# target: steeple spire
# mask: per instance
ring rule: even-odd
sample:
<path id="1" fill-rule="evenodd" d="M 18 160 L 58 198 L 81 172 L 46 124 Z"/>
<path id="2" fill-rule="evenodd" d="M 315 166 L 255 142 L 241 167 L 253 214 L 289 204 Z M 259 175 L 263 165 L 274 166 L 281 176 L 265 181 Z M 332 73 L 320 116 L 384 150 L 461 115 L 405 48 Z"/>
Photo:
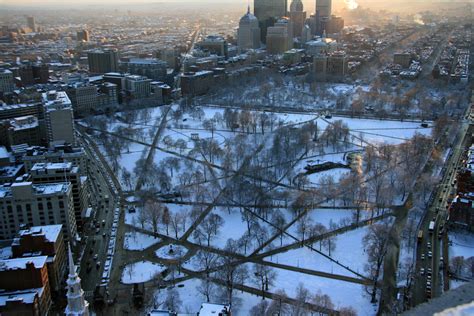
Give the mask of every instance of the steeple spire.
<path id="1" fill-rule="evenodd" d="M 248 1 L 248 9 L 247 14 L 250 14 L 250 5 L 249 0 Z"/>
<path id="2" fill-rule="evenodd" d="M 89 316 L 89 303 L 85 300 L 84 296 L 84 292 L 81 287 L 80 280 L 79 276 L 77 275 L 76 268 L 74 264 L 71 247 L 69 244 L 68 250 L 69 270 L 69 274 L 67 282 L 67 301 L 68 303 L 65 312 L 66 316 Z"/>
<path id="3" fill-rule="evenodd" d="M 69 244 L 68 251 L 68 257 L 69 273 L 69 277 L 77 275 L 76 274 L 76 269 L 74 264 L 73 257 L 71 249 L 71 247 Z"/>

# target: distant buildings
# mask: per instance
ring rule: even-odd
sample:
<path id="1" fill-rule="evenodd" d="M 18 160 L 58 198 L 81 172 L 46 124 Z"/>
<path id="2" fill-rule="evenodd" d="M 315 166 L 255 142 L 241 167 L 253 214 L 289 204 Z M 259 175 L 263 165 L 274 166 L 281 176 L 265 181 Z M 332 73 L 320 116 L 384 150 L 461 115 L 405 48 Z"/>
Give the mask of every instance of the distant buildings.
<path id="1" fill-rule="evenodd" d="M 151 84 L 152 80 L 147 78 L 147 77 L 135 75 L 129 75 L 125 77 L 125 85 L 124 89 L 129 96 L 136 99 L 146 98 L 150 97 L 151 93 Z"/>
<path id="2" fill-rule="evenodd" d="M 49 68 L 47 64 L 35 63 L 36 64 L 28 63 L 29 64 L 24 64 L 20 66 L 19 70 L 19 74 L 21 79 L 21 83 L 24 85 L 31 85 L 37 83 L 41 83 L 43 84 L 48 82 L 49 78 Z"/>
<path id="3" fill-rule="evenodd" d="M 32 32 L 36 32 L 37 29 L 35 19 L 33 16 L 29 16 L 25 19 L 27 19 L 27 26 Z"/>
<path id="4" fill-rule="evenodd" d="M 8 93 L 13 91 L 14 89 L 13 73 L 10 70 L 6 69 L 0 69 L 0 93 Z"/>
<path id="5" fill-rule="evenodd" d="M 318 14 L 320 18 L 328 18 L 331 16 L 332 10 L 332 0 L 316 0 L 316 10 L 317 16 Z"/>
<path id="6" fill-rule="evenodd" d="M 261 41 L 266 44 L 267 34 L 267 28 L 273 26 L 276 21 L 281 18 L 286 16 L 288 7 L 287 0 L 254 0 L 254 14 L 258 19 L 261 31 Z"/>
<path id="7" fill-rule="evenodd" d="M 88 42 L 90 38 L 89 37 L 89 31 L 87 30 L 81 30 L 77 32 L 77 41 L 80 42 Z"/>
<path id="8" fill-rule="evenodd" d="M 245 51 L 249 49 L 256 49 L 260 47 L 260 41 L 261 31 L 259 25 L 258 19 L 254 15 L 250 13 L 250 7 L 248 7 L 247 13 L 240 19 L 237 37 L 238 47 L 240 51 Z"/>
<path id="9" fill-rule="evenodd" d="M 200 42 L 196 43 L 196 46 L 200 48 L 201 50 L 209 52 L 210 54 L 214 54 L 220 56 L 224 56 L 226 59 L 228 56 L 228 44 L 226 40 L 222 37 L 220 36 L 210 35 Z"/>
<path id="10" fill-rule="evenodd" d="M 200 71 L 198 72 L 188 72 L 184 73 L 180 76 L 181 88 L 181 92 L 183 96 L 193 96 L 202 95 L 208 92 L 214 83 L 214 73 L 211 71 Z"/>
<path id="11" fill-rule="evenodd" d="M 313 57 L 313 71 L 317 78 L 318 79 L 326 80 L 327 79 L 341 79 L 348 74 L 348 68 L 347 57 L 345 53 L 341 51 L 337 51 L 332 53 L 326 54 L 321 54 Z"/>
<path id="12" fill-rule="evenodd" d="M 268 28 L 267 33 L 267 52 L 270 54 L 282 54 L 293 47 L 293 39 L 292 35 L 293 33 L 292 22 L 287 18 L 282 18 L 277 21 L 274 26 Z"/>
<path id="13" fill-rule="evenodd" d="M 45 110 L 45 117 L 46 133 L 49 144 L 59 144 L 66 143 L 75 144 L 74 121 L 73 111 L 71 102 L 66 93 L 62 91 L 50 91 L 42 95 Z"/>
<path id="14" fill-rule="evenodd" d="M 290 20 L 292 22 L 293 26 L 292 31 L 293 29 L 292 37 L 294 38 L 301 37 L 302 35 L 303 30 L 306 18 L 306 13 L 303 8 L 303 4 L 301 0 L 294 0 L 291 2 L 289 14 Z"/>
<path id="15" fill-rule="evenodd" d="M 167 63 L 161 60 L 157 59 L 151 59 L 131 58 L 127 63 L 127 70 L 130 74 L 135 75 L 145 76 L 153 80 L 165 80 L 167 75 Z"/>
<path id="16" fill-rule="evenodd" d="M 71 101 L 74 111 L 75 115 L 79 117 L 88 115 L 92 113 L 97 106 L 97 95 L 98 95 L 96 86 L 83 83 L 78 83 L 69 86 L 66 90 L 67 94 Z"/>
<path id="17" fill-rule="evenodd" d="M 115 50 L 94 50 L 88 52 L 88 56 L 89 72 L 95 74 L 101 74 L 109 72 L 114 72 L 118 71 L 118 52 Z"/>

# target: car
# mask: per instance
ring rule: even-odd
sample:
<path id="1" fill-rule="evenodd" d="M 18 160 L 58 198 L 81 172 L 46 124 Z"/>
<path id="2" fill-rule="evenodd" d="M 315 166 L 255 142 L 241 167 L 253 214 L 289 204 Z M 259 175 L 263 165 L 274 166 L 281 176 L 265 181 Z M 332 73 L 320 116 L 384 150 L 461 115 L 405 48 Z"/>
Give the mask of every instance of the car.
<path id="1" fill-rule="evenodd" d="M 432 258 L 432 252 L 430 251 L 428 251 L 428 258 Z"/>
<path id="2" fill-rule="evenodd" d="M 96 266 L 97 271 L 100 267 L 101 263 L 100 261 L 99 261 L 97 261 Z"/>
<path id="3" fill-rule="evenodd" d="M 95 233 L 98 234 L 100 233 L 100 228 L 96 228 L 96 229 Z"/>
<path id="4" fill-rule="evenodd" d="M 103 238 L 105 238 L 107 234 L 104 232 L 102 235 Z"/>
<path id="5" fill-rule="evenodd" d="M 427 244 L 427 248 L 430 249 L 431 249 L 431 242 L 428 242 Z"/>
<path id="6" fill-rule="evenodd" d="M 432 277 L 433 276 L 429 275 L 427 276 L 427 280 L 431 282 Z"/>
<path id="7" fill-rule="evenodd" d="M 425 269 L 424 268 L 420 268 L 420 275 L 424 275 L 425 273 Z"/>
<path id="8" fill-rule="evenodd" d="M 96 261 L 98 260 L 98 254 L 96 254 L 93 256 L 93 260 Z"/>
<path id="9" fill-rule="evenodd" d="M 431 268 L 427 268 L 427 275 L 431 276 L 432 274 L 432 269 Z"/>
<path id="10" fill-rule="evenodd" d="M 425 259 L 425 255 L 423 252 L 421 255 L 421 260 L 424 260 Z"/>
<path id="11" fill-rule="evenodd" d="M 431 289 L 431 281 L 427 281 L 426 283 L 426 287 L 427 289 Z"/>

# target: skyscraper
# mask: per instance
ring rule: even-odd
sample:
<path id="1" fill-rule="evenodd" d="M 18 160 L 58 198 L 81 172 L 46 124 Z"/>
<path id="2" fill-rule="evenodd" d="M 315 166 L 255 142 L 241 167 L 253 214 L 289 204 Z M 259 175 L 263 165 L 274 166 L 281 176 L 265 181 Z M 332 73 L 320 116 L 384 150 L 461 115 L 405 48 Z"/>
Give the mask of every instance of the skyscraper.
<path id="1" fill-rule="evenodd" d="M 238 33 L 238 44 L 239 50 L 255 49 L 260 47 L 260 32 L 259 21 L 254 15 L 250 13 L 250 5 L 246 14 L 240 19 Z"/>
<path id="2" fill-rule="evenodd" d="M 332 8 L 332 0 L 316 0 L 316 13 L 322 18 L 328 18 L 331 16 Z"/>
<path id="3" fill-rule="evenodd" d="M 306 18 L 306 12 L 304 12 L 303 4 L 301 0 L 294 0 L 291 2 L 289 16 L 291 21 L 293 25 L 293 32 L 292 36 L 295 37 L 301 37 L 304 25 Z"/>
<path id="4" fill-rule="evenodd" d="M 45 108 L 45 118 L 48 141 L 50 145 L 66 143 L 75 145 L 74 122 L 73 110 L 71 102 L 66 93 L 62 91 L 50 91 L 42 94 L 43 104 Z"/>
<path id="5" fill-rule="evenodd" d="M 35 18 L 32 16 L 28 16 L 27 19 L 27 24 L 28 28 L 30 28 L 32 32 L 35 32 L 36 31 L 36 27 Z"/>
<path id="6" fill-rule="evenodd" d="M 118 69 L 118 52 L 115 50 L 94 50 L 88 52 L 88 56 L 89 72 L 99 74 L 110 72 L 116 72 Z"/>
<path id="7" fill-rule="evenodd" d="M 282 17 L 286 16 L 287 12 L 287 0 L 254 0 L 254 14 L 258 19 L 261 31 L 261 39 L 265 44 L 266 40 L 267 28 L 274 25 L 277 20 Z"/>

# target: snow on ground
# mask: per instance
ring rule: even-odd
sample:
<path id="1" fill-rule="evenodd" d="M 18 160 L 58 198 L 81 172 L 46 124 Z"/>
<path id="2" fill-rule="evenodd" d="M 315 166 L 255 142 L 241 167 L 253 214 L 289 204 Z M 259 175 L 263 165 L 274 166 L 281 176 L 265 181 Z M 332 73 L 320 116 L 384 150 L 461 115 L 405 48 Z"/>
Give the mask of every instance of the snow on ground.
<path id="1" fill-rule="evenodd" d="M 343 117 L 334 117 L 329 120 L 321 118 L 318 119 L 317 123 L 319 128 L 325 129 L 329 124 L 337 120 L 341 120 L 348 125 L 352 135 L 359 136 L 362 134 L 365 140 L 370 143 L 382 143 L 399 144 L 409 139 L 417 132 L 424 135 L 431 135 L 431 128 L 422 128 L 418 122 L 406 122 L 387 120 L 364 119 Z"/>
<path id="2" fill-rule="evenodd" d="M 449 247 L 449 257 L 452 258 L 458 256 L 462 256 L 466 259 L 470 257 L 474 256 L 474 234 L 465 232 L 451 231 L 449 233 L 450 246 Z"/>
<path id="3" fill-rule="evenodd" d="M 220 233 L 215 239 L 211 241 L 211 245 L 215 247 L 223 249 L 225 247 L 226 243 L 229 238 L 236 240 L 243 236 L 243 235 L 247 230 L 246 223 L 242 221 L 241 212 L 237 208 L 231 209 L 230 215 L 227 209 L 219 208 L 219 210 L 213 210 L 213 212 L 219 215 L 224 219 L 224 223 L 220 229 Z"/>
<path id="4" fill-rule="evenodd" d="M 450 288 L 451 290 L 459 287 L 468 283 L 463 281 L 451 279 L 449 280 L 450 284 Z"/>
<path id="5" fill-rule="evenodd" d="M 312 295 L 317 294 L 320 289 L 322 294 L 326 294 L 331 297 L 332 302 L 336 308 L 351 306 L 357 310 L 358 315 L 375 315 L 377 311 L 377 306 L 373 306 L 370 302 L 370 298 L 366 293 L 363 285 L 356 284 L 327 278 L 318 277 L 296 272 L 279 269 L 274 269 L 277 274 L 272 291 L 276 291 L 276 289 L 284 289 L 287 295 L 294 298 L 296 294 L 296 289 L 300 283 L 304 285 L 305 288 L 309 289 Z"/>
<path id="6" fill-rule="evenodd" d="M 306 247 L 295 249 L 266 258 L 266 260 L 281 264 L 331 273 L 353 277 L 357 277 L 355 274 L 344 268 L 320 254 Z M 362 243 L 362 239 L 368 230 L 364 227 L 339 235 L 332 240 L 336 245 L 335 249 L 331 253 L 331 257 L 343 265 L 365 276 L 364 270 L 364 266 L 367 261 Z M 313 248 L 327 255 L 330 253 L 324 246 L 320 248 L 319 242 L 313 244 Z"/>
<path id="7" fill-rule="evenodd" d="M 12 248 L 10 247 L 3 247 L 5 248 L 0 248 L 0 259 L 9 259 L 12 255 Z"/>
<path id="8" fill-rule="evenodd" d="M 132 232 L 126 232 L 125 234 L 124 245 L 124 249 L 129 250 L 143 250 L 161 241 L 159 238 L 155 238 L 152 236 L 144 234 L 139 232 L 134 231 Z"/>
<path id="9" fill-rule="evenodd" d="M 179 245 L 169 244 L 171 245 L 166 245 L 158 249 L 157 249 L 155 253 L 158 258 L 167 259 L 177 259 L 182 257 L 186 255 L 187 251 L 188 251 L 186 247 Z"/>
<path id="10" fill-rule="evenodd" d="M 125 284 L 129 284 L 145 282 L 149 281 L 156 277 L 159 274 L 167 268 L 158 264 L 147 261 L 141 261 L 125 266 L 122 272 L 121 282 Z"/>
<path id="11" fill-rule="evenodd" d="M 179 298 L 183 302 L 179 311 L 181 313 L 197 314 L 199 311 L 202 303 L 206 302 L 206 297 L 199 292 L 197 288 L 198 288 L 201 282 L 199 279 L 190 279 L 177 284 L 174 288 L 179 294 Z M 261 302 L 261 297 L 236 290 L 234 296 L 234 305 L 232 309 L 232 315 L 239 316 L 248 316 L 252 307 Z M 155 302 L 162 302 L 166 300 L 167 294 L 170 290 L 171 288 L 159 289 L 154 292 Z M 217 296 L 220 290 L 216 288 L 214 296 Z M 214 297 L 213 301 L 218 301 L 217 297 Z M 273 300 L 266 299 L 269 303 Z M 165 308 L 162 306 L 158 308 Z"/>

